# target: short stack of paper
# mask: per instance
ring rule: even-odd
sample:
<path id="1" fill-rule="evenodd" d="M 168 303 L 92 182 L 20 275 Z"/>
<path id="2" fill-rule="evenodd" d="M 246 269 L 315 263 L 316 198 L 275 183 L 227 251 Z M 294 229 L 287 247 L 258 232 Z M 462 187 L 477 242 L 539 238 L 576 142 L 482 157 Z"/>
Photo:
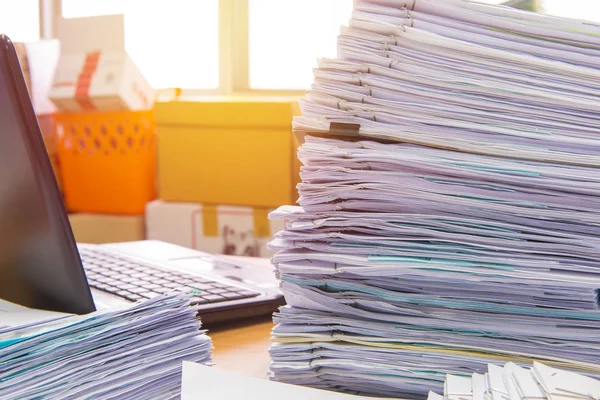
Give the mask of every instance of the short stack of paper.
<path id="1" fill-rule="evenodd" d="M 303 165 L 299 207 L 281 207 L 271 217 L 290 221 L 271 244 L 288 305 L 275 315 L 271 373 L 279 381 L 371 395 L 424 398 L 430 390 L 441 391 L 446 374 L 468 375 L 485 371 L 487 364 L 512 361 L 525 366 L 535 361 L 600 378 L 600 312 L 597 305 L 600 282 L 600 91 L 600 26 L 459 0 L 357 0 L 351 24 L 339 35 L 339 59 L 320 60 L 312 88 L 301 105 L 304 116 L 294 119 L 295 131 L 308 135 L 298 154 Z"/>
<path id="2" fill-rule="evenodd" d="M 444 396 L 433 392 L 429 393 L 428 400 L 502 400 L 550 399 L 593 400 L 600 398 L 600 381 L 578 374 L 550 367 L 535 361 L 532 368 L 523 368 L 509 361 L 504 367 L 489 364 L 486 374 L 473 373 L 471 377 L 465 376 L 448 375 L 444 384 Z"/>
<path id="3" fill-rule="evenodd" d="M 0 399 L 144 399 L 165 399 L 180 398 L 182 361 L 187 360 L 207 364 L 211 363 L 211 339 L 200 329 L 200 323 L 188 297 L 171 295 L 159 297 L 122 309 L 96 312 L 89 315 L 65 317 L 16 327 L 0 329 Z"/>

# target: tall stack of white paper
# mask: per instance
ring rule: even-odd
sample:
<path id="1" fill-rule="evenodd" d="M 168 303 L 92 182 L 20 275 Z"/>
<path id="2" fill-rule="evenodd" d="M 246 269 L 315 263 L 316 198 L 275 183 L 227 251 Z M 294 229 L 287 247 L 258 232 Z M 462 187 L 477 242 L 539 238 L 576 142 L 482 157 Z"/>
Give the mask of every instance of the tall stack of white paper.
<path id="1" fill-rule="evenodd" d="M 180 397 L 182 361 L 193 361 L 208 365 L 211 361 L 212 340 L 200 329 L 200 322 L 196 316 L 197 310 L 190 306 L 190 299 L 185 296 L 169 295 L 159 297 L 118 310 L 100 311 L 84 316 L 63 317 L 25 325 L 0 329 L 0 399 L 10 400 L 15 399 L 171 399 Z"/>
<path id="2" fill-rule="evenodd" d="M 290 221 L 271 243 L 288 306 L 275 315 L 271 372 L 275 380 L 336 390 L 394 397 L 425 397 L 429 390 L 442 391 L 446 374 L 465 375 L 485 372 L 488 364 L 509 361 L 528 366 L 533 361 L 600 378 L 600 312 L 597 305 L 600 282 L 600 107 L 600 25 L 458 0 L 356 0 L 352 19 L 339 36 L 339 59 L 321 59 L 312 88 L 301 103 L 303 115 L 294 120 L 295 131 L 308 134 L 298 156 L 303 163 L 299 207 L 285 206 L 270 217 Z"/>

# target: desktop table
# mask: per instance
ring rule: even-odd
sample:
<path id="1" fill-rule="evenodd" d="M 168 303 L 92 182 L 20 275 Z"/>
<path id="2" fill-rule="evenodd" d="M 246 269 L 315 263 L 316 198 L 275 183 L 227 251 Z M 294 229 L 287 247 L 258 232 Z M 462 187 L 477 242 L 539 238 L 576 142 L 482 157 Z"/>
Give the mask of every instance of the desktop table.
<path id="1" fill-rule="evenodd" d="M 208 331 L 208 335 L 212 338 L 214 347 L 213 358 L 216 368 L 238 373 L 246 376 L 266 378 L 270 362 L 268 351 L 270 343 L 270 333 L 273 327 L 272 316 L 267 316 L 219 326 Z"/>
<path id="2" fill-rule="evenodd" d="M 274 325 L 272 321 L 272 315 L 264 315 L 264 316 L 237 321 L 219 325 L 208 330 L 208 335 L 212 338 L 214 347 L 213 360 L 216 368 L 230 371 L 253 377 L 266 378 L 270 362 L 268 350 L 270 343 L 270 333 Z M 227 255 L 222 257 L 258 268 L 273 268 L 269 259 Z"/>

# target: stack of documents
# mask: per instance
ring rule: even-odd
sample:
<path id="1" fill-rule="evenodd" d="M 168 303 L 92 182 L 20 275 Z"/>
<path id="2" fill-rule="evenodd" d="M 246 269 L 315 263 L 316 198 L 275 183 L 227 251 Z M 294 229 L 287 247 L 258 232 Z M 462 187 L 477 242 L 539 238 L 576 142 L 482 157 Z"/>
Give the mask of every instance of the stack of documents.
<path id="1" fill-rule="evenodd" d="M 270 215 L 289 222 L 270 244 L 288 305 L 275 315 L 271 374 L 278 381 L 369 395 L 424 398 L 430 390 L 441 392 L 446 374 L 466 375 L 485 372 L 488 364 L 510 362 L 529 366 L 533 361 L 598 378 L 600 373 L 600 312 L 597 305 L 600 282 L 600 94 L 600 25 L 459 0 L 356 0 L 352 19 L 339 36 L 339 59 L 321 59 L 312 88 L 301 103 L 303 115 L 294 120 L 294 129 L 307 135 L 298 155 L 303 164 L 299 207 L 285 206 Z"/>
<path id="2" fill-rule="evenodd" d="M 85 316 L 61 316 L 19 326 L 0 328 L 0 399 L 116 399 L 165 399 L 180 398 L 182 361 L 187 360 L 207 364 L 211 363 L 211 339 L 200 329 L 200 323 L 196 316 L 197 310 L 190 306 L 190 298 L 185 296 L 171 295 L 154 298 L 127 308 L 96 312 Z"/>
<path id="3" fill-rule="evenodd" d="M 504 367 L 489 364 L 486 374 L 479 374 L 475 373 L 470 376 L 447 375 L 444 385 L 444 396 L 440 395 L 434 392 L 429 393 L 428 400 L 480 400 L 489 399 L 524 400 L 529 399 L 594 400 L 600 398 L 600 381 L 578 374 L 549 367 L 536 361 L 531 368 L 523 368 L 509 361 Z"/>

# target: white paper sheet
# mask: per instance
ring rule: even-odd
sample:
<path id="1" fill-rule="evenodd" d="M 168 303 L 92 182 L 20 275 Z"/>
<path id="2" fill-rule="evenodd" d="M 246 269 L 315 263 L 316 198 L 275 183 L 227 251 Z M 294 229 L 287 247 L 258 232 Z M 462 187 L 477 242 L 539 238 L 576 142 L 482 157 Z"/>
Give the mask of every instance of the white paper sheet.
<path id="1" fill-rule="evenodd" d="M 269 381 L 264 379 L 248 377 L 232 373 L 190 362 L 183 362 L 183 369 L 181 400 L 225 399 L 270 400 L 303 400 L 307 399 L 324 400 L 348 400 L 373 399 L 367 397 L 344 394 Z"/>

